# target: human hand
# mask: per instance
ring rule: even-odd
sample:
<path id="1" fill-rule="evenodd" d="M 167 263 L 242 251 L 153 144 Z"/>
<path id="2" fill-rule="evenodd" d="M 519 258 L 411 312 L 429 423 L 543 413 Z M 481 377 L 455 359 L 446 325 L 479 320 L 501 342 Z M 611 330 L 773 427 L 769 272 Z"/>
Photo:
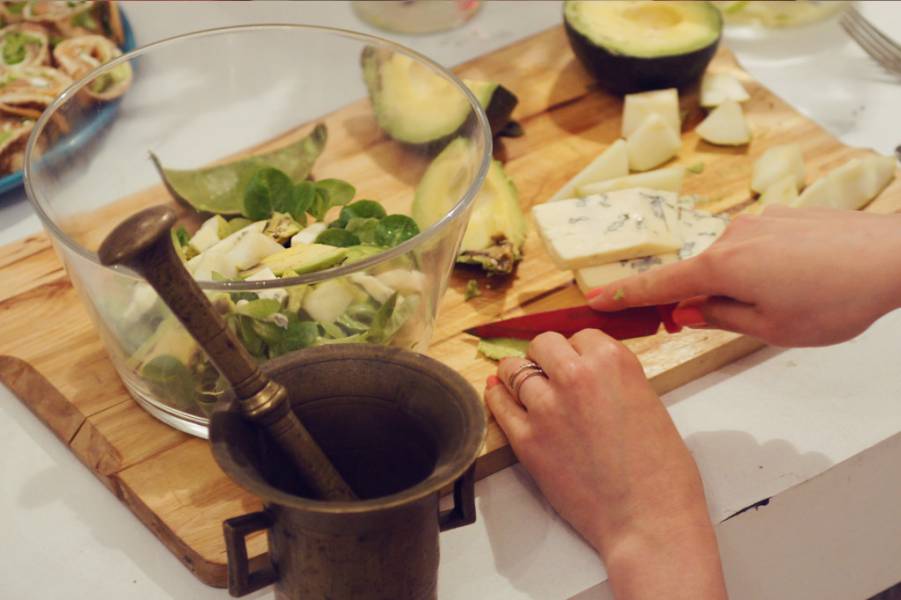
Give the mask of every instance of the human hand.
<path id="1" fill-rule="evenodd" d="M 528 355 L 547 375 L 527 377 L 524 359 L 505 359 L 499 366 L 498 377 L 489 378 L 485 400 L 520 460 L 554 508 L 601 553 L 617 598 L 726 598 L 717 549 L 698 470 L 669 415 L 645 377 L 640 362 L 626 347 L 597 330 L 584 330 L 568 340 L 555 332 L 540 335 L 530 344 Z"/>
<path id="2" fill-rule="evenodd" d="M 589 292 L 589 305 L 599 310 L 614 311 L 633 306 L 681 302 L 673 316 L 678 324 L 690 327 L 714 327 L 748 334 L 780 346 L 817 346 L 842 342 L 859 334 L 885 313 L 901 306 L 901 215 L 884 215 L 820 208 L 796 209 L 772 205 L 759 217 L 740 215 L 727 227 L 724 235 L 699 256 L 615 282 L 602 289 Z"/>

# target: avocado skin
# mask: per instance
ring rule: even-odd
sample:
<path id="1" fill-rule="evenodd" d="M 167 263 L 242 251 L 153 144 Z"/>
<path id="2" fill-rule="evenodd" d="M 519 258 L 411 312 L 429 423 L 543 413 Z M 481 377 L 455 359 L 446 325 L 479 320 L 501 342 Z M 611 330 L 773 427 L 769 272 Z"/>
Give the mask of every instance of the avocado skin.
<path id="1" fill-rule="evenodd" d="M 509 122 L 513 111 L 518 103 L 518 98 L 509 90 L 502 85 L 498 84 L 492 95 L 491 99 L 485 110 L 490 127 L 492 136 L 496 136 Z"/>
<path id="2" fill-rule="evenodd" d="M 718 36 L 714 42 L 705 47 L 689 53 L 651 58 L 635 57 L 613 52 L 594 43 L 578 31 L 564 18 L 565 30 L 574 53 L 581 63 L 595 78 L 604 89 L 618 95 L 670 87 L 683 88 L 699 80 L 717 50 L 722 34 Z"/>

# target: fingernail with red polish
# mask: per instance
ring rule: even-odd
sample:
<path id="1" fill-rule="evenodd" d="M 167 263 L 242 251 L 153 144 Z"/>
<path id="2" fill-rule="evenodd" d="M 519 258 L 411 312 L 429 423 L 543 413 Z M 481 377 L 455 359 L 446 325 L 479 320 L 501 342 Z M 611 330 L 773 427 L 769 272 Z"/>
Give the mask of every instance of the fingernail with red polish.
<path id="1" fill-rule="evenodd" d="M 486 391 L 492 388 L 500 383 L 500 379 L 495 375 L 488 375 L 486 382 Z"/>
<path id="2" fill-rule="evenodd" d="M 699 327 L 707 325 L 700 307 L 695 305 L 680 306 L 675 309 L 672 314 L 672 318 L 675 323 L 684 327 Z"/>
<path id="3" fill-rule="evenodd" d="M 591 300 L 599 296 L 603 293 L 604 289 L 605 288 L 599 287 L 589 290 L 585 295 L 587 300 Z"/>

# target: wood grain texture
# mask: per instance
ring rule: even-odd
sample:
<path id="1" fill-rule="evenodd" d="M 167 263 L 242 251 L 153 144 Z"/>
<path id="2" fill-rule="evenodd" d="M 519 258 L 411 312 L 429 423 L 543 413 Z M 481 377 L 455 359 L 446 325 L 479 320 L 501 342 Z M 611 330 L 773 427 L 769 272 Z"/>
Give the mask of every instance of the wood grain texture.
<path id="1" fill-rule="evenodd" d="M 224 587 L 226 578 L 222 520 L 259 509 L 260 502 L 230 482 L 215 465 L 206 443 L 173 430 L 148 415 L 129 398 L 84 308 L 45 235 L 39 234 L 0 249 L 0 380 L 8 386 L 194 574 L 207 584 Z M 554 28 L 457 68 L 460 76 L 498 81 L 513 90 L 521 100 L 513 116 L 523 124 L 526 136 L 498 141 L 495 152 L 518 187 L 524 210 L 543 201 L 619 136 L 621 100 L 600 92 L 569 51 L 562 28 Z M 686 165 L 704 162 L 704 173 L 687 176 L 684 192 L 708 197 L 707 209 L 733 212 L 748 202 L 751 162 L 770 146 L 791 141 L 802 145 L 809 181 L 864 151 L 846 147 L 746 75 L 723 48 L 711 68 L 739 76 L 752 96 L 745 106 L 755 138 L 744 148 L 718 148 L 702 142 L 692 130 L 702 117 L 695 89 L 681 95 L 685 127 L 683 150 L 674 162 Z M 514 277 L 487 279 L 470 270 L 456 270 L 442 304 L 430 354 L 457 370 L 479 389 L 495 365 L 476 356 L 476 340 L 459 333 L 469 326 L 507 316 L 579 304 L 583 301 L 570 273 L 555 269 L 533 229 L 526 242 L 526 256 Z M 394 210 L 408 210 L 410 185 L 425 167 L 427 159 L 388 140 L 377 127 L 366 99 L 324 117 L 329 129 L 329 143 L 315 170 L 317 177 L 338 176 L 352 180 L 362 195 L 380 198 Z M 761 347 L 756 340 L 720 331 L 690 331 L 629 341 L 658 392 L 664 393 Z M 141 207 L 170 200 L 162 188 L 154 186 L 88 217 L 67 222 L 68 230 L 91 249 L 123 218 Z M 515 460 L 499 428 L 491 421 L 485 450 L 476 467 L 480 478 L 511 464 Z M 901 211 L 901 180 L 896 180 L 867 210 L 882 212 Z M 310 124 L 305 124 L 249 151 L 260 151 L 283 145 L 309 132 Z M 463 299 L 466 282 L 478 277 L 484 294 L 468 302 Z M 259 533 L 248 542 L 251 557 L 266 552 L 266 537 Z M 385 165 L 402 165 L 402 178 Z"/>

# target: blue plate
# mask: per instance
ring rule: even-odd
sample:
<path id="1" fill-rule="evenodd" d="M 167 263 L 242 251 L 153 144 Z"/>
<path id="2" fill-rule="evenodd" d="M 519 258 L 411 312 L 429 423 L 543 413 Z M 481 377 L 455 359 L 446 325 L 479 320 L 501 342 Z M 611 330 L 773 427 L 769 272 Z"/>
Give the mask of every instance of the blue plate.
<path id="1" fill-rule="evenodd" d="M 68 152 L 85 144 L 99 133 L 114 119 L 118 109 L 119 101 L 114 101 L 105 105 L 76 133 L 66 139 L 63 144 Z M 124 38 L 122 49 L 123 53 L 133 50 L 136 46 L 133 30 L 120 4 L 120 14 L 122 23 Z M 2 193 L 21 186 L 23 182 L 23 171 L 16 171 L 0 178 L 0 193 Z"/>

